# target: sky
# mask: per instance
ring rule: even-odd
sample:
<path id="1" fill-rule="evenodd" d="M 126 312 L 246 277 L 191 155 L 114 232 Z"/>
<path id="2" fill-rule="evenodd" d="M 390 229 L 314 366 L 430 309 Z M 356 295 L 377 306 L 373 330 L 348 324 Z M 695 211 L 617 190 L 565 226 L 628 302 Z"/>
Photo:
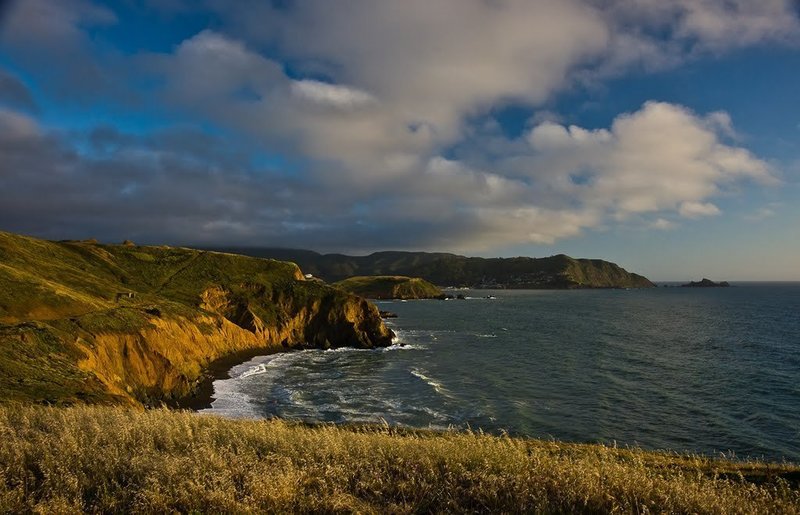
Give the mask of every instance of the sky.
<path id="1" fill-rule="evenodd" d="M 800 2 L 787 0 L 239 0 L 0 0 L 0 229 L 52 239 L 132 240 L 141 244 L 288 247 L 359 254 L 380 250 L 444 251 L 487 257 L 568 255 L 606 259 L 656 280 L 800 280 Z"/>

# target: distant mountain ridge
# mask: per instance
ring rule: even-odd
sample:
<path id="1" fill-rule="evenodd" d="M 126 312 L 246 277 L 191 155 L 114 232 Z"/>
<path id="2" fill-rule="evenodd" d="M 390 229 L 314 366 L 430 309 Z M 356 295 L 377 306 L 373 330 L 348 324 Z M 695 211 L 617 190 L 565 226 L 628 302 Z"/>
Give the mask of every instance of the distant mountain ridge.
<path id="1" fill-rule="evenodd" d="M 216 250 L 294 262 L 305 272 L 333 283 L 354 276 L 387 275 L 399 275 L 422 278 L 439 286 L 516 289 L 638 288 L 647 288 L 656 286 L 644 276 L 629 272 L 614 263 L 597 259 L 576 259 L 563 254 L 540 258 L 521 257 L 509 258 L 491 258 L 469 257 L 447 253 L 390 251 L 378 252 L 365 256 L 349 256 L 341 254 L 321 254 L 310 250 L 275 248 L 225 248 Z"/>

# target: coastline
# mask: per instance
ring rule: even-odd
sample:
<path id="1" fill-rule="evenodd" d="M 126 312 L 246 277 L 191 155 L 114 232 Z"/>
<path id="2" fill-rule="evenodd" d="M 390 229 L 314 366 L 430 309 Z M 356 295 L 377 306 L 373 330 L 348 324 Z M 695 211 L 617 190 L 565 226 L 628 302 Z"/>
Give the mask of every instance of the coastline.
<path id="1" fill-rule="evenodd" d="M 213 385 L 214 381 L 219 380 L 230 379 L 229 373 L 232 368 L 260 356 L 265 356 L 292 351 L 292 349 L 287 349 L 272 347 L 257 348 L 242 350 L 226 355 L 211 362 L 204 368 L 198 384 L 194 391 L 188 395 L 166 403 L 168 407 L 175 409 L 190 410 L 195 412 L 210 408 L 212 403 L 215 399 Z"/>

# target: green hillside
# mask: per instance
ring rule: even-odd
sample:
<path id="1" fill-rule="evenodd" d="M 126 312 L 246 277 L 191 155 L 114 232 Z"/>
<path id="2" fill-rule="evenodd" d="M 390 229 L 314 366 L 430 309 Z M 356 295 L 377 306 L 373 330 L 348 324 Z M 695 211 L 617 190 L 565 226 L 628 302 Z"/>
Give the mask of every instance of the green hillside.
<path id="1" fill-rule="evenodd" d="M 630 272 L 611 262 L 595 259 L 576 259 L 562 254 L 543 258 L 518 257 L 514 258 L 491 258 L 467 257 L 453 254 L 416 252 L 379 252 L 364 256 L 349 256 L 338 254 L 324 255 L 305 250 L 258 248 L 233 248 L 224 250 L 248 255 L 272 258 L 295 262 L 305 271 L 330 282 L 338 281 L 355 276 L 397 275 L 421 278 L 439 286 L 487 288 L 543 289 L 601 288 L 646 288 L 655 286 L 646 277 Z"/>
<path id="2" fill-rule="evenodd" d="M 443 298 L 444 294 L 439 288 L 424 279 L 401 276 L 356 276 L 334 283 L 334 286 L 363 297 L 373 299 L 400 299 L 405 300 Z"/>
<path id="3" fill-rule="evenodd" d="M 377 308 L 362 299 L 316 281 L 306 281 L 296 264 L 264 259 L 181 248 L 122 245 L 100 245 L 93 242 L 52 242 L 0 232 L 0 400 L 16 399 L 52 403 L 70 403 L 75 401 L 149 403 L 192 394 L 209 362 L 238 352 L 312 346 L 325 347 L 349 346 L 366 347 L 390 345 L 391 333 L 381 322 Z"/>

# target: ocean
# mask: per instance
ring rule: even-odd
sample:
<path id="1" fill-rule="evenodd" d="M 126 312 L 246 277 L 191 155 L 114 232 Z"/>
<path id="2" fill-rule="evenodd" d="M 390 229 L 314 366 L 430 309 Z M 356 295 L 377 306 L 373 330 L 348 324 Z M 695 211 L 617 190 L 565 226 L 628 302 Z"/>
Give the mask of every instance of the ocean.
<path id="1" fill-rule="evenodd" d="M 398 318 L 389 320 L 400 345 L 378 350 L 309 350 L 259 357 L 232 368 L 229 379 L 214 382 L 215 400 L 206 412 L 234 417 L 277 417 L 313 422 L 357 423 L 375 422 L 430 429 L 461 428 L 575 442 L 593 442 L 741 458 L 800 462 L 800 283 L 735 283 L 732 288 L 660 288 L 643 290 L 499 291 L 482 290 L 460 291 L 468 300 L 378 302 L 380 309 L 398 313 Z"/>

